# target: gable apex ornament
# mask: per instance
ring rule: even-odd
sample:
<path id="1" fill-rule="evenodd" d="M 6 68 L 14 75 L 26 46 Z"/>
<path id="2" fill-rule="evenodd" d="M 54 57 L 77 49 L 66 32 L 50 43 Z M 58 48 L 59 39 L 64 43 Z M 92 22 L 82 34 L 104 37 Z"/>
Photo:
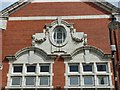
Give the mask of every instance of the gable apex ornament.
<path id="1" fill-rule="evenodd" d="M 62 20 L 62 18 L 60 17 L 57 18 L 58 24 L 59 25 L 60 25 Z"/>

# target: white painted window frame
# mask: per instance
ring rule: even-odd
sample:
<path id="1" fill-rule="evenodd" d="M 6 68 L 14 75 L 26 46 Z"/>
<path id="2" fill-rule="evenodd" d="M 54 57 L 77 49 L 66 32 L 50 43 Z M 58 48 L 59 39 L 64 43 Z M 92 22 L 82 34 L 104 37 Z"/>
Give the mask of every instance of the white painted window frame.
<path id="1" fill-rule="evenodd" d="M 80 76 L 76 75 L 70 75 L 69 77 L 68 75 L 69 81 L 69 86 L 71 87 L 70 81 L 70 77 L 77 77 L 78 79 L 78 84 L 76 85 L 72 85 L 72 87 L 75 87 L 80 86 Z"/>
<path id="2" fill-rule="evenodd" d="M 25 68 L 26 72 L 26 74 L 36 74 L 37 70 L 37 65 L 36 64 L 30 65 L 26 64 Z M 27 66 L 35 66 L 35 72 L 27 72 Z"/>
<path id="3" fill-rule="evenodd" d="M 52 74 L 51 69 L 52 69 L 50 64 L 44 63 L 46 64 L 39 64 L 39 73 L 42 74 L 48 74 L 48 76 L 51 72 Z M 41 66 L 49 66 L 49 72 L 40 72 L 41 70 Z"/>
<path id="4" fill-rule="evenodd" d="M 18 63 L 20 64 L 16 63 L 10 63 L 10 65 L 9 72 L 7 76 L 8 76 L 8 79 L 6 88 L 10 88 L 7 90 L 12 89 L 17 89 L 15 88 L 19 89 L 20 88 L 20 90 L 23 90 L 21 89 L 22 87 L 25 88 L 35 88 L 33 89 L 38 88 L 49 88 L 47 89 L 51 88 L 52 89 L 53 88 L 52 83 L 53 72 L 52 74 L 53 71 L 52 66 L 53 68 L 53 62 L 50 62 L 46 63 L 37 63 L 33 65 L 36 65 L 36 73 L 28 73 L 26 72 L 27 68 L 27 65 L 29 64 L 25 63 Z M 40 86 L 39 77 L 41 76 L 49 76 L 49 85 L 44 86 Z M 27 76 L 31 76 L 35 77 L 36 83 L 35 81 L 35 85 L 31 86 L 33 85 L 28 86 L 30 85 L 26 85 L 26 77 L 29 77 Z M 13 70 L 13 66 L 16 65 L 23 65 L 23 69 L 22 73 L 14 73 Z M 12 77 L 21 77 L 21 85 L 12 85 Z M 41 74 L 40 69 L 40 65 L 49 65 L 49 70 L 50 68 L 49 72 L 50 71 L 49 73 L 42 72 Z"/>
<path id="5" fill-rule="evenodd" d="M 98 85 L 101 86 L 109 86 L 110 85 L 109 80 L 109 75 L 98 75 L 97 77 Z M 107 77 L 107 84 L 99 84 L 99 76 L 102 76 Z"/>
<path id="6" fill-rule="evenodd" d="M 111 90 L 112 90 L 113 86 L 114 87 L 112 83 L 112 78 L 111 66 L 110 65 L 111 61 L 106 61 L 96 62 L 92 62 L 89 64 L 93 64 L 93 72 L 84 72 L 83 69 L 83 64 L 86 64 L 83 62 L 70 62 L 66 61 L 64 62 L 65 64 L 65 70 L 66 70 L 65 74 L 64 74 L 66 78 L 65 79 L 65 86 L 63 87 L 68 88 L 82 88 L 80 89 L 85 88 L 93 88 L 97 90 L 97 88 L 102 88 L 100 89 L 105 88 L 107 88 Z M 79 74 L 80 78 L 80 85 L 78 86 L 71 86 L 69 85 L 70 81 L 69 80 L 69 76 L 71 76 L 72 75 L 77 75 L 78 76 Z M 109 82 L 109 85 L 102 85 L 102 86 L 98 84 L 98 77 L 96 77 L 100 75 L 104 75 L 109 77 L 108 78 L 111 82 Z M 85 85 L 84 87 L 84 80 L 83 82 L 84 78 L 82 77 L 87 75 L 94 76 L 93 79 L 94 77 L 94 85 Z M 72 64 L 77 64 L 75 63 L 79 64 L 80 72 L 78 73 L 76 73 L 72 72 L 74 73 L 69 73 L 69 65 Z M 101 63 L 107 64 L 107 72 L 98 72 L 97 69 L 97 65 L 98 63 L 102 64 Z"/>
<path id="7" fill-rule="evenodd" d="M 76 74 L 79 74 L 80 72 L 80 68 L 79 67 L 81 66 L 77 63 L 69 63 L 68 66 L 69 66 L 68 69 L 68 73 L 74 74 L 72 73 Z M 78 65 L 78 72 L 71 72 L 70 70 L 70 66 L 75 66 L 73 65 Z"/>
<path id="8" fill-rule="evenodd" d="M 94 68 L 93 63 L 90 63 L 88 64 L 92 65 L 92 71 L 84 71 L 83 65 L 84 67 L 85 63 L 83 63 L 82 66 L 82 72 L 85 73 L 94 73 Z M 87 65 L 87 64 L 86 63 L 86 65 Z"/>
<path id="9" fill-rule="evenodd" d="M 50 86 L 50 76 L 39 76 L 39 86 L 48 87 Z M 41 77 L 47 77 L 48 79 L 48 85 L 40 85 L 40 81 Z"/>
<path id="10" fill-rule="evenodd" d="M 95 84 L 94 80 L 95 82 L 94 77 L 94 75 L 85 75 L 84 74 L 83 79 L 84 86 L 94 86 Z M 92 84 L 85 84 L 85 77 L 92 77 Z"/>
<path id="11" fill-rule="evenodd" d="M 11 82 L 10 86 L 18 87 L 22 86 L 22 76 L 12 76 L 10 79 L 10 84 Z M 20 81 L 20 85 L 12 85 L 12 81 L 14 80 L 11 80 L 15 77 L 21 77 Z"/>
<path id="12" fill-rule="evenodd" d="M 12 74 L 22 74 L 23 72 L 23 64 L 13 64 L 12 67 Z M 14 66 L 22 66 L 22 72 L 14 72 Z"/>
<path id="13" fill-rule="evenodd" d="M 105 73 L 109 72 L 108 67 L 108 63 L 97 63 L 96 66 L 99 65 L 106 65 L 106 71 L 99 71 L 97 70 L 98 73 Z"/>
<path id="14" fill-rule="evenodd" d="M 25 76 L 25 86 L 29 87 L 33 87 L 36 86 L 36 76 Z M 34 79 L 34 84 L 32 85 L 27 85 L 27 83 L 26 82 L 28 77 L 33 77 Z"/>

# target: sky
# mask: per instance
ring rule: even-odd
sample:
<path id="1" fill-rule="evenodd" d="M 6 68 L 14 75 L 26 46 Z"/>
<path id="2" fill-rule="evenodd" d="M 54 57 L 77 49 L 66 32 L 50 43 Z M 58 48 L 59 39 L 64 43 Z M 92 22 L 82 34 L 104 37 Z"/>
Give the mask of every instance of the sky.
<path id="1" fill-rule="evenodd" d="M 15 2 L 19 0 L 0 0 L 0 11 L 9 6 Z M 117 5 L 120 4 L 120 0 L 105 0 L 120 8 L 120 5 Z M 119 3 L 118 3 L 119 2 Z"/>

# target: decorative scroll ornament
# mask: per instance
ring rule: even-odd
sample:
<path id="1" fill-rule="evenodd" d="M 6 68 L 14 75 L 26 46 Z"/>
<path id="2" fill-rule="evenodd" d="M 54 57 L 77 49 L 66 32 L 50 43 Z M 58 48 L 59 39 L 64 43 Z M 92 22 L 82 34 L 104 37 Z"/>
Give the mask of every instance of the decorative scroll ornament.
<path id="1" fill-rule="evenodd" d="M 76 32 L 77 33 L 71 33 L 71 35 L 72 39 L 78 43 L 84 42 L 84 45 L 88 44 L 87 43 L 87 34 L 80 33 Z"/>
<path id="2" fill-rule="evenodd" d="M 81 37 L 81 33 L 75 33 L 71 34 L 72 39 L 77 42 L 79 42 L 77 43 L 83 42 L 83 37 Z"/>
<path id="3" fill-rule="evenodd" d="M 40 36 L 38 32 L 37 34 L 32 36 L 32 44 L 34 47 L 35 43 L 36 43 L 40 44 L 44 42 L 45 40 L 46 42 L 46 38 L 45 35 L 41 35 L 45 33 L 39 33 L 41 34 Z"/>

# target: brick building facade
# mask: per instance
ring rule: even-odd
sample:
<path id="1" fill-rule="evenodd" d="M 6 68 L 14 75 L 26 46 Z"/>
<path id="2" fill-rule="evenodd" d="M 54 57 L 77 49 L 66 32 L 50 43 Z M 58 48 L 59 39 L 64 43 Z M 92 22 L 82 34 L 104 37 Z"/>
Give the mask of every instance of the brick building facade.
<path id="1" fill-rule="evenodd" d="M 2 64 L 3 65 L 2 72 L 2 89 L 5 90 L 53 90 L 51 89 L 59 90 L 63 89 L 68 90 L 114 90 L 115 87 L 114 72 L 113 66 L 111 58 L 112 57 L 111 53 L 109 35 L 108 25 L 111 20 L 111 15 L 114 13 L 119 13 L 119 9 L 115 7 L 109 3 L 105 2 L 45 2 L 37 2 L 37 0 L 35 0 L 28 2 L 17 2 L 12 5 L 1 12 L 3 16 L 2 18 L 4 29 L 1 33 L 2 33 Z"/>

